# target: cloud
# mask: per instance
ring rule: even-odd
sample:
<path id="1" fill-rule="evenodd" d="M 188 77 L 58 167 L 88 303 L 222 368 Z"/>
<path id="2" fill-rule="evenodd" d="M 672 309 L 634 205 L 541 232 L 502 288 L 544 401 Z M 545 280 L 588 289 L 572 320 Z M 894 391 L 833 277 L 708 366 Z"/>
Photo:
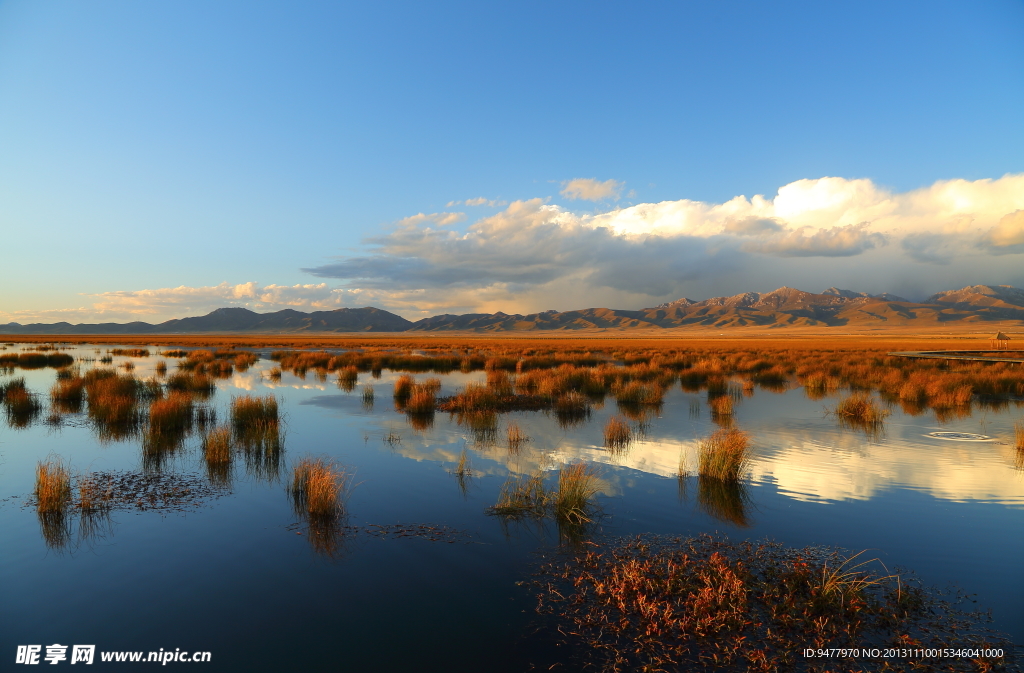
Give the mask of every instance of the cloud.
<path id="1" fill-rule="evenodd" d="M 810 227 L 804 227 L 774 236 L 763 242 L 744 244 L 743 249 L 747 251 L 779 255 L 785 257 L 847 257 L 861 254 L 866 251 L 885 244 L 886 236 L 880 233 L 867 231 L 868 222 L 853 225 L 837 226 L 826 229 L 814 230 Z"/>
<path id="2" fill-rule="evenodd" d="M 580 297 L 575 307 L 609 305 L 641 307 L 687 294 L 696 297 L 789 285 L 815 290 L 838 284 L 864 291 L 917 294 L 920 287 L 947 289 L 926 266 L 948 265 L 949 282 L 1014 283 L 1024 276 L 1008 255 L 1006 264 L 993 264 L 993 252 L 1017 253 L 1018 237 L 1024 235 L 1015 211 L 1024 210 L 1024 175 L 1008 175 L 996 180 L 946 180 L 912 192 L 892 193 L 865 179 L 826 178 L 796 181 L 780 188 L 774 198 L 737 196 L 723 203 L 684 200 L 645 203 L 597 214 L 576 213 L 538 198 L 514 202 L 500 213 L 478 219 L 459 231 L 403 221 L 389 234 L 368 239 L 368 253 L 303 269 L 318 277 L 340 281 L 340 285 L 405 295 L 417 301 L 407 309 L 423 310 L 427 303 L 435 310 L 544 310 L 555 296 L 564 309 L 570 297 Z M 987 231 L 989 251 L 977 245 Z"/>
<path id="3" fill-rule="evenodd" d="M 595 179 L 587 178 L 577 178 L 563 183 L 563 188 L 559 193 L 571 200 L 587 200 L 592 201 L 619 200 L 623 184 L 612 179 L 601 182 Z"/>
<path id="4" fill-rule="evenodd" d="M 801 180 L 780 187 L 774 196 L 738 196 L 718 204 L 687 199 L 638 204 L 601 213 L 578 213 L 540 198 L 512 202 L 497 213 L 468 222 L 462 212 L 419 213 L 395 222 L 386 232 L 366 239 L 364 252 L 304 268 L 318 280 L 297 285 L 244 283 L 106 292 L 91 296 L 94 305 L 60 313 L 70 321 L 144 319 L 148 321 L 201 314 L 223 306 L 242 306 L 262 312 L 290 308 L 307 311 L 373 305 L 413 319 L 441 313 L 521 312 L 592 307 L 641 308 L 684 296 L 697 299 L 788 286 L 815 291 L 832 286 L 874 293 L 889 292 L 913 298 L 970 284 L 1024 285 L 1024 190 L 1023 174 L 976 181 L 948 180 L 902 194 L 886 190 L 865 179 L 826 178 Z M 2 313 L 7 319 L 26 323 L 24 314 Z"/>
<path id="5" fill-rule="evenodd" d="M 1007 254 L 1024 253 L 1024 208 L 1007 214 L 1000 219 L 997 225 L 988 231 L 981 240 L 979 245 L 994 254 Z"/>

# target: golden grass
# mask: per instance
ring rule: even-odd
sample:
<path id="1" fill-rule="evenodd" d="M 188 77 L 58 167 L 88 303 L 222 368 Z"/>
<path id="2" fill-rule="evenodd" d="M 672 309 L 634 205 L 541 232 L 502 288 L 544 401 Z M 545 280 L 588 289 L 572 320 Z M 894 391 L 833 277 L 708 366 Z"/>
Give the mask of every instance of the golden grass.
<path id="1" fill-rule="evenodd" d="M 741 477 L 750 461 L 749 435 L 737 429 L 721 429 L 714 432 L 711 436 L 700 441 L 698 445 L 698 474 L 702 477 L 729 482 L 737 482 Z"/>
<path id="2" fill-rule="evenodd" d="M 559 471 L 557 489 L 553 495 L 553 512 L 556 519 L 573 524 L 589 523 L 591 519 L 594 498 L 598 492 L 598 480 L 597 473 L 594 467 L 585 463 L 580 462 L 565 466 Z"/>
<path id="3" fill-rule="evenodd" d="M 506 432 L 507 446 L 509 453 L 518 454 L 525 443 L 530 439 L 518 424 L 511 422 L 507 424 Z"/>
<path id="4" fill-rule="evenodd" d="M 160 433 L 183 433 L 189 431 L 192 427 L 194 422 L 195 406 L 193 398 L 189 395 L 178 392 L 174 392 L 168 397 L 151 402 L 149 409 L 149 428 L 151 432 Z"/>
<path id="5" fill-rule="evenodd" d="M 728 395 L 718 395 L 708 399 L 708 403 L 713 417 L 717 416 L 722 417 L 733 415 L 733 399 Z"/>
<path id="6" fill-rule="evenodd" d="M 70 470 L 63 460 L 58 457 L 54 457 L 47 460 L 38 462 L 35 475 L 35 487 L 34 492 L 37 502 L 37 511 L 42 512 L 63 512 L 65 508 L 70 502 L 72 495 Z"/>
<path id="7" fill-rule="evenodd" d="M 869 394 L 861 392 L 856 392 L 843 399 L 834 407 L 827 410 L 839 419 L 840 423 L 846 426 L 871 432 L 878 432 L 882 429 L 885 419 L 892 413 L 887 409 L 881 406 L 878 401 Z"/>
<path id="8" fill-rule="evenodd" d="M 622 417 L 612 417 L 608 421 L 604 428 L 604 445 L 614 452 L 623 451 L 629 447 L 633 439 L 633 432 L 629 424 Z"/>
<path id="9" fill-rule="evenodd" d="M 1015 436 L 1015 446 L 1018 451 L 1024 451 L 1024 420 L 1019 420 L 1014 424 Z"/>
<path id="10" fill-rule="evenodd" d="M 496 504 L 488 510 L 491 514 L 514 519 L 526 517 L 540 518 L 546 515 L 549 497 L 544 485 L 543 473 L 537 473 L 531 476 L 522 475 L 508 478 L 501 486 Z"/>
<path id="11" fill-rule="evenodd" d="M 300 516 L 330 520 L 340 518 L 344 513 L 345 500 L 351 483 L 352 475 L 336 463 L 326 458 L 318 458 L 304 457 L 298 461 L 293 470 L 290 490 L 295 510 Z"/>

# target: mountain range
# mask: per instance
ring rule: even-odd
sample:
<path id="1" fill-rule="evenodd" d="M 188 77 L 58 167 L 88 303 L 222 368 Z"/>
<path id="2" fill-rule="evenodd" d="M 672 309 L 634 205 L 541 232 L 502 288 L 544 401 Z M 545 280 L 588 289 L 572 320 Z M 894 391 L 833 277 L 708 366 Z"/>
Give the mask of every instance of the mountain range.
<path id="1" fill-rule="evenodd" d="M 372 307 L 340 309 L 307 313 L 289 309 L 263 314 L 243 308 L 220 308 L 204 316 L 170 320 L 157 324 L 141 322 L 88 324 L 0 324 L 0 334 L 127 334 L 236 333 L 289 333 L 426 332 L 449 331 L 492 332 L 555 330 L 716 329 L 736 328 L 835 327 L 867 329 L 950 326 L 1000 322 L 1005 326 L 1024 325 L 1024 290 L 1008 286 L 977 285 L 936 294 L 918 303 L 891 294 L 871 295 L 832 287 L 818 294 L 785 287 L 766 293 L 751 292 L 696 301 L 683 298 L 651 308 L 632 310 L 597 308 L 527 314 L 442 314 L 413 322 L 384 310 Z"/>

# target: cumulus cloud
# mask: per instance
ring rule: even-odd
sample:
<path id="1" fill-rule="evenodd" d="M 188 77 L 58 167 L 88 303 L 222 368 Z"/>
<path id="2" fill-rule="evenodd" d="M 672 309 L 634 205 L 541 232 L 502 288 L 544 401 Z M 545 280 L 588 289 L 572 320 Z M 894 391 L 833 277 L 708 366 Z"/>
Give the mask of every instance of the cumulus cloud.
<path id="1" fill-rule="evenodd" d="M 587 178 L 577 178 L 563 183 L 560 193 L 570 200 L 585 200 L 594 201 L 619 200 L 623 184 L 612 179 L 601 182 L 595 179 Z"/>
<path id="2" fill-rule="evenodd" d="M 828 229 L 814 229 L 810 227 L 803 227 L 774 236 L 762 242 L 744 244 L 743 249 L 747 251 L 774 254 L 785 257 L 847 257 L 861 254 L 866 251 L 885 244 L 886 236 L 880 233 L 867 231 L 868 223 L 864 222 L 856 225 L 835 226 Z"/>
<path id="3" fill-rule="evenodd" d="M 684 296 L 696 299 L 789 286 L 815 291 L 834 286 L 875 293 L 889 292 L 913 298 L 970 284 L 1024 284 L 1024 191 L 1024 174 L 976 181 L 948 180 L 902 194 L 887 190 L 866 179 L 826 178 L 801 180 L 782 186 L 774 196 L 737 196 L 719 204 L 685 199 L 635 205 L 600 213 L 578 213 L 540 198 L 512 202 L 497 213 L 466 223 L 462 212 L 420 213 L 397 221 L 383 233 L 365 240 L 366 251 L 303 269 L 322 281 L 295 285 L 247 283 L 110 292 L 92 296 L 93 307 L 76 309 L 66 315 L 149 320 L 200 314 L 222 306 L 242 306 L 261 311 L 294 308 L 307 311 L 373 305 L 414 319 L 440 313 L 519 312 L 592 307 L 640 308 Z M 618 194 L 619 182 L 570 181 L 579 199 Z"/>
<path id="4" fill-rule="evenodd" d="M 949 282 L 1012 283 L 1024 276 L 1014 264 L 994 265 L 992 252 L 1018 254 L 1024 234 L 1017 212 L 1024 210 L 1024 175 L 1009 175 L 996 180 L 949 180 L 906 193 L 892 193 L 865 179 L 826 178 L 796 181 L 780 188 L 774 198 L 737 196 L 723 203 L 682 200 L 640 204 L 597 214 L 579 214 L 539 199 L 512 202 L 503 212 L 476 220 L 462 230 L 401 221 L 389 234 L 367 239 L 371 254 L 349 257 L 303 270 L 350 285 L 398 293 L 416 292 L 435 307 L 481 307 L 505 297 L 504 310 L 542 310 L 555 297 L 582 296 L 579 306 L 608 305 L 613 298 L 638 308 L 661 299 L 767 289 L 784 284 L 815 290 L 841 283 L 862 291 L 917 294 L 917 288 L 945 289 L 946 284 L 930 267 L 946 265 Z"/>
<path id="5" fill-rule="evenodd" d="M 985 248 L 994 254 L 1011 254 L 1024 253 L 1024 208 L 1008 214 L 1001 218 L 996 226 L 989 230 L 982 238 L 980 242 L 981 246 Z"/>

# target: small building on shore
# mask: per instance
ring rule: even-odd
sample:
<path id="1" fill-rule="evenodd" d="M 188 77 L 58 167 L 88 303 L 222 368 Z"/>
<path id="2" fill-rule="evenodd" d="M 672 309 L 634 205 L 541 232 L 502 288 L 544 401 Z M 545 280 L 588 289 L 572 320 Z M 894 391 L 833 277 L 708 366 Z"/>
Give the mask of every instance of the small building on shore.
<path id="1" fill-rule="evenodd" d="M 1010 337 L 1001 331 L 998 331 L 991 339 L 991 343 L 994 348 L 1001 349 L 1007 349 Z"/>

